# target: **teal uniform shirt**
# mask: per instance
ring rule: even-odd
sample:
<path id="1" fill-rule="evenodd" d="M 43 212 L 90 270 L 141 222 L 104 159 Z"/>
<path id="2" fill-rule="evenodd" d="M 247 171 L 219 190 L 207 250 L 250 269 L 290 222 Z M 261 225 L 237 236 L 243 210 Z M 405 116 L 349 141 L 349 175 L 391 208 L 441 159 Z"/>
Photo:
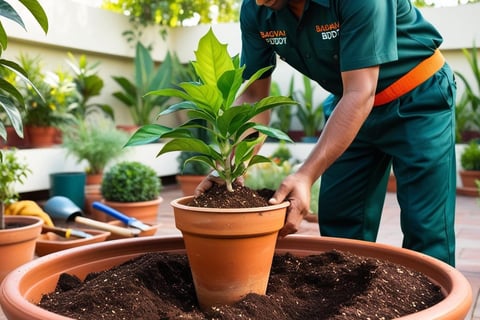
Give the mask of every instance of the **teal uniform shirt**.
<path id="1" fill-rule="evenodd" d="M 317 82 L 326 90 L 338 96 L 342 96 L 341 72 L 380 65 L 379 81 L 377 87 L 378 92 L 385 88 L 434 52 L 442 42 L 442 38 L 433 26 L 423 18 L 420 12 L 412 5 L 410 0 L 306 0 L 303 16 L 298 20 L 288 7 L 278 11 L 262 6 L 256 5 L 255 0 L 244 0 L 242 5 L 240 19 L 242 35 L 242 62 L 246 67 L 244 75 L 246 80 L 257 70 L 266 66 L 275 65 L 276 55 L 297 70 Z"/>
<path id="2" fill-rule="evenodd" d="M 372 109 L 350 146 L 322 175 L 319 199 L 318 216 L 321 235 L 376 241 L 385 197 L 387 180 L 392 167 L 397 180 L 397 198 L 401 209 L 400 220 L 401 230 L 404 236 L 402 246 L 437 258 L 450 264 L 455 265 L 455 234 L 454 230 L 456 173 L 455 166 L 455 76 L 446 62 L 439 71 L 414 89 L 395 100 Z M 240 18 L 242 37 L 241 63 L 245 66 L 244 78 L 248 79 L 260 68 L 275 65 L 278 57 L 316 82 L 332 94 L 325 106 L 327 117 L 343 94 L 341 73 L 373 66 L 380 67 L 377 92 L 382 91 L 434 52 L 442 42 L 442 38 L 436 30 L 408 0 L 306 0 L 303 14 L 299 19 L 287 8 L 277 11 L 264 6 L 257 6 L 254 0 L 243 0 Z"/>

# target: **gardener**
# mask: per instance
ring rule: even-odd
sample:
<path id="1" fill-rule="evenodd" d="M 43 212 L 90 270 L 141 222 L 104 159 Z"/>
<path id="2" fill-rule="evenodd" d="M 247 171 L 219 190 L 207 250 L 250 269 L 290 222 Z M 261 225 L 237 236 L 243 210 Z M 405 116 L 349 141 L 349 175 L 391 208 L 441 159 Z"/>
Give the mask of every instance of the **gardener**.
<path id="1" fill-rule="evenodd" d="M 309 211 L 310 187 L 322 175 L 319 203 L 319 222 L 321 235 L 376 241 L 385 196 L 387 180 L 392 166 L 397 180 L 398 198 L 401 209 L 401 227 L 404 235 L 403 246 L 430 255 L 453 265 L 455 261 L 454 219 L 456 179 L 454 139 L 454 106 L 456 89 L 452 72 L 438 50 L 443 38 L 437 31 L 408 0 L 384 0 L 243 0 L 240 18 L 242 37 L 242 62 L 246 67 L 243 78 L 248 79 L 260 68 L 276 64 L 276 56 L 317 82 L 336 97 L 333 107 L 325 111 L 328 120 L 314 149 L 298 171 L 285 179 L 270 201 L 273 205 L 287 199 L 291 202 L 285 226 L 280 233 L 280 237 L 296 232 L 303 217 Z M 269 95 L 271 71 L 251 85 L 239 101 L 255 102 Z M 208 182 L 198 186 L 197 193 L 208 188 Z M 270 115 L 266 114 L 259 121 L 268 124 Z"/>

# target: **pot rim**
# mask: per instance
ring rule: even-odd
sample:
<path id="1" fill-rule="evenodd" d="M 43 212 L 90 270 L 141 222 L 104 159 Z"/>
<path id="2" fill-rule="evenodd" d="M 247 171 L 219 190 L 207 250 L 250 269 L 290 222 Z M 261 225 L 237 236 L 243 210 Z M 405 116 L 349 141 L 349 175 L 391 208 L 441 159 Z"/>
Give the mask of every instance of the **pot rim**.
<path id="1" fill-rule="evenodd" d="M 227 213 L 246 212 L 257 212 L 273 210 L 284 208 L 290 205 L 290 201 L 285 201 L 279 204 L 262 207 L 242 208 L 215 208 L 195 207 L 184 205 L 194 198 L 194 196 L 185 196 L 183 197 L 177 198 L 171 201 L 170 204 L 173 207 L 185 210 L 192 210 L 193 207 L 196 212 L 214 212 L 218 211 Z"/>

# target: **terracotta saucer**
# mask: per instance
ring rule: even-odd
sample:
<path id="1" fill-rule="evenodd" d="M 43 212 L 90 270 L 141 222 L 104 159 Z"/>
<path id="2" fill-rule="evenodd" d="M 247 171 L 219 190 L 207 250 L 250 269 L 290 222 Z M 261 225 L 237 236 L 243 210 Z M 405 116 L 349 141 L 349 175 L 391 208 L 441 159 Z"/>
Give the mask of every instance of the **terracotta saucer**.
<path id="1" fill-rule="evenodd" d="M 83 231 L 88 233 L 92 235 L 92 238 L 78 238 L 74 237 L 70 238 L 65 238 L 54 233 L 50 232 L 43 233 L 37 238 L 35 252 L 37 256 L 43 256 L 55 252 L 71 248 L 93 243 L 105 241 L 110 234 L 110 232 L 106 231 L 91 229 L 80 229 Z"/>

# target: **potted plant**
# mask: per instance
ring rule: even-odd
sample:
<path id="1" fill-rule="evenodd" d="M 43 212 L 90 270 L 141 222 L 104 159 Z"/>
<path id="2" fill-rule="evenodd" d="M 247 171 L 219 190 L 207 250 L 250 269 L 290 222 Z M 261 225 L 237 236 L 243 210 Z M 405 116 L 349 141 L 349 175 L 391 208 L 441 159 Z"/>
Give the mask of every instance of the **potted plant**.
<path id="1" fill-rule="evenodd" d="M 164 115 L 181 110 L 186 110 L 191 119 L 175 128 L 154 124 L 143 126 L 132 136 L 127 144 L 131 146 L 148 143 L 163 137 L 169 138 L 158 155 L 173 151 L 192 151 L 200 154 L 187 160 L 205 163 L 217 172 L 219 177 L 225 182 L 223 189 L 227 191 L 223 198 L 231 200 L 245 189 L 235 184 L 236 179 L 242 176 L 247 168 L 257 163 L 271 161 L 266 157 L 255 154 L 255 150 L 268 136 L 282 140 L 290 140 L 286 134 L 279 130 L 252 122 L 253 117 L 276 106 L 293 103 L 292 99 L 279 96 L 266 98 L 254 104 L 235 105 L 235 101 L 241 92 L 243 67 L 238 56 L 230 57 L 226 47 L 220 43 L 211 29 L 200 40 L 196 54 L 197 60 L 192 62 L 199 81 L 179 83 L 179 88 L 165 89 L 154 91 L 154 95 L 179 98 L 183 101 L 171 106 L 159 115 Z M 288 202 L 270 207 L 265 201 L 263 207 L 247 208 L 219 208 L 190 206 L 193 196 L 189 196 L 173 201 L 176 226 L 182 231 L 194 279 L 198 299 L 202 310 L 217 304 L 231 304 L 250 292 L 265 294 L 271 264 L 278 232 L 283 225 Z M 190 128 L 202 128 L 208 131 L 212 137 L 209 145 L 191 133 Z M 255 73 L 244 85 L 248 86 L 270 68 L 264 68 Z M 255 130 L 261 134 L 246 137 L 252 130 Z M 255 199 L 249 198 L 245 202 L 249 204 Z M 242 268 L 230 268 L 237 264 Z"/>
<path id="2" fill-rule="evenodd" d="M 316 142 L 318 137 L 317 133 L 322 129 L 324 123 L 323 102 L 315 104 L 314 99 L 314 87 L 310 78 L 303 76 L 303 82 L 304 86 L 303 90 L 298 90 L 293 92 L 293 96 L 299 103 L 296 115 L 302 126 L 304 133 L 304 137 L 302 137 L 302 142 Z"/>
<path id="3" fill-rule="evenodd" d="M 125 77 L 117 76 L 113 77 L 114 81 L 121 87 L 122 91 L 113 92 L 113 96 L 119 100 L 126 106 L 127 106 L 135 126 L 139 126 L 152 123 L 154 113 L 160 111 L 164 108 L 166 103 L 170 98 L 165 96 L 146 95 L 149 91 L 165 88 L 173 87 L 173 83 L 178 79 L 184 75 L 183 65 L 179 61 L 176 55 L 168 52 L 164 60 L 157 69 L 149 51 L 141 42 L 137 42 L 134 63 L 134 67 L 133 82 Z"/>
<path id="4" fill-rule="evenodd" d="M 466 195 L 478 196 L 477 189 L 475 181 L 480 179 L 480 147 L 477 141 L 472 140 L 463 150 L 460 156 L 461 170 L 459 170 L 459 174 L 462 182 L 462 188 L 459 190 Z"/>
<path id="5" fill-rule="evenodd" d="M 68 155 L 74 156 L 79 162 L 86 161 L 87 184 L 100 184 L 104 170 L 111 161 L 121 156 L 126 151 L 123 147 L 128 139 L 128 135 L 124 132 L 117 129 L 111 119 L 101 118 L 94 121 L 83 119 L 78 119 L 71 125 L 61 127 L 63 138 L 62 145 L 66 150 Z"/>
<path id="6" fill-rule="evenodd" d="M 21 54 L 19 57 L 19 63 L 28 74 L 33 86 L 20 80 L 16 83 L 25 99 L 26 107 L 24 118 L 26 130 L 28 136 L 29 142 L 32 147 L 48 147 L 58 143 L 59 126 L 74 119 L 72 111 L 75 105 L 76 97 L 76 91 L 72 76 L 67 72 L 60 69 L 53 72 L 49 71 L 45 73 L 42 58 L 39 56 L 32 56 L 28 54 Z"/>
<path id="7" fill-rule="evenodd" d="M 40 235 L 42 228 L 43 220 L 37 217 L 21 216 L 5 216 L 5 207 L 18 200 L 18 194 L 14 189 L 14 183 L 23 183 L 25 179 L 30 171 L 27 165 L 22 163 L 17 156 L 16 152 L 13 148 L 12 150 L 0 150 L 0 251 L 0 256 L 9 258 L 4 259 L 0 265 L 0 281 L 11 271 L 21 265 L 33 259 L 35 250 L 36 238 Z"/>
<path id="8" fill-rule="evenodd" d="M 116 128 L 114 123 L 109 118 L 101 117 L 95 119 L 91 117 L 87 119 L 78 118 L 70 125 L 61 127 L 62 133 L 62 145 L 66 150 L 68 155 L 75 157 L 78 163 L 84 162 L 86 166 L 85 171 L 85 195 L 84 199 L 85 203 L 84 208 L 86 213 L 93 214 L 94 212 L 91 206 L 92 202 L 101 200 L 102 196 L 100 190 L 100 186 L 102 181 L 103 173 L 107 165 L 115 159 L 119 158 L 125 151 L 123 147 L 128 139 L 128 135 L 123 131 Z"/>
<path id="9" fill-rule="evenodd" d="M 101 186 L 102 200 L 106 205 L 115 209 L 129 216 L 145 222 L 156 222 L 159 206 L 162 200 L 160 194 L 162 186 L 161 182 L 154 169 L 147 165 L 136 161 L 123 161 L 112 165 L 104 175 Z"/>

